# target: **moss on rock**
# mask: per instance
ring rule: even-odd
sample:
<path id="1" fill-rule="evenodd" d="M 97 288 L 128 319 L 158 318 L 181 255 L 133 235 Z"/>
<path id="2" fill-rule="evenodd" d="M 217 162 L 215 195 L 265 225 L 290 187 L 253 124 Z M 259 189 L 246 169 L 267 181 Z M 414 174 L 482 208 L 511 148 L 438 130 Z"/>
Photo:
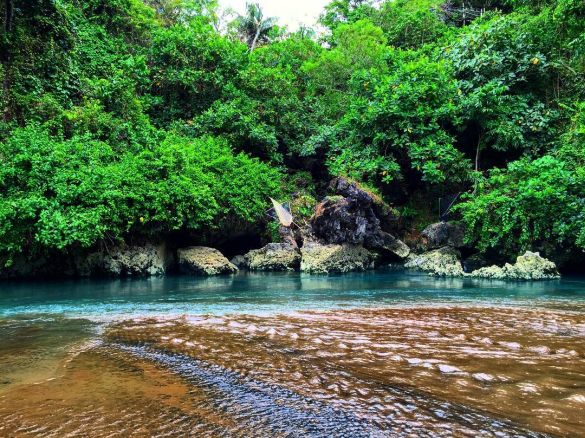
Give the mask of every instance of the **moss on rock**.
<path id="1" fill-rule="evenodd" d="M 361 271 L 373 268 L 377 255 L 360 245 L 344 244 L 322 244 L 310 242 L 304 245 L 301 251 L 302 256 L 301 263 L 301 271 L 311 273 L 323 274 L 324 273 L 341 273 L 355 271 Z"/>

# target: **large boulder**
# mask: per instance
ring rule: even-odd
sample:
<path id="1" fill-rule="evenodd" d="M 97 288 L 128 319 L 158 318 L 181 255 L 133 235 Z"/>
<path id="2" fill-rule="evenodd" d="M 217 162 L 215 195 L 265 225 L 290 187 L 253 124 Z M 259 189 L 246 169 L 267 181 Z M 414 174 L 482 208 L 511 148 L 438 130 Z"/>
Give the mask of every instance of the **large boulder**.
<path id="1" fill-rule="evenodd" d="M 298 248 L 288 243 L 270 243 L 263 248 L 249 251 L 245 256 L 245 265 L 249 270 L 268 271 L 294 271 L 299 269 L 301 261 L 301 255 Z"/>
<path id="2" fill-rule="evenodd" d="M 422 247 L 428 250 L 436 249 L 446 246 L 451 246 L 456 248 L 460 248 L 464 246 L 465 228 L 462 224 L 455 222 L 438 222 L 428 226 L 421 232 L 421 241 Z"/>
<path id="3" fill-rule="evenodd" d="M 185 274 L 204 275 L 209 276 L 223 274 L 232 274 L 238 271 L 238 268 L 229 261 L 221 252 L 216 249 L 199 246 L 183 248 L 177 251 L 178 262 L 180 271 Z"/>
<path id="4" fill-rule="evenodd" d="M 354 271 L 361 271 L 373 268 L 376 259 L 376 255 L 362 246 L 350 244 L 322 244 L 314 242 L 307 242 L 301 249 L 302 258 L 300 268 L 302 272 L 315 273 L 321 274 L 328 273 L 342 273 Z"/>
<path id="5" fill-rule="evenodd" d="M 538 252 L 533 252 L 527 251 L 524 255 L 518 256 L 515 264 L 506 264 L 502 267 L 494 266 L 485 267 L 474 271 L 469 275 L 473 277 L 493 279 L 518 280 L 537 280 L 556 279 L 561 277 L 554 262 L 540 256 Z"/>
<path id="6" fill-rule="evenodd" d="M 460 259 L 461 255 L 459 251 L 449 246 L 446 246 L 441 248 L 420 254 L 410 256 L 404 266 L 409 269 L 417 270 L 427 272 L 432 275 L 441 276 L 463 276 L 464 274 Z"/>
<path id="7" fill-rule="evenodd" d="M 172 257 L 164 244 L 158 245 L 149 244 L 142 245 L 127 245 L 115 247 L 109 250 L 89 255 L 84 263 L 78 264 L 80 275 L 85 276 L 97 273 L 101 273 L 111 276 L 151 276 L 164 275 L 172 262 Z"/>
<path id="8" fill-rule="evenodd" d="M 356 184 L 344 178 L 335 178 L 330 185 L 330 189 L 338 195 L 328 197 L 318 204 L 310 223 L 312 231 L 316 239 L 325 244 L 346 244 L 362 245 L 369 249 L 388 252 L 400 258 L 406 258 L 411 250 L 403 242 L 381 229 L 380 221 L 376 214 L 382 208 L 376 206 L 379 202 L 375 200 L 374 196 L 361 188 Z"/>

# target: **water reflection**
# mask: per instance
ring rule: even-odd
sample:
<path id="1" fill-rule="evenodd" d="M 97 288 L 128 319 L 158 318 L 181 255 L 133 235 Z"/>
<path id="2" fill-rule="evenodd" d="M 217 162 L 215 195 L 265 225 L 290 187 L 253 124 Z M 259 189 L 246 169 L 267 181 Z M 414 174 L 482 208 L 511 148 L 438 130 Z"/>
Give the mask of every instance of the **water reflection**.
<path id="1" fill-rule="evenodd" d="M 52 313 L 97 318 L 136 314 L 186 313 L 267 312 L 304 309 L 324 309 L 349 306 L 354 307 L 426 303 L 467 303 L 484 302 L 493 304 L 536 305 L 550 305 L 552 301 L 570 300 L 580 309 L 585 301 L 585 279 L 565 279 L 556 281 L 519 283 L 473 279 L 436 279 L 425 275 L 394 272 L 367 272 L 347 275 L 314 276 L 295 273 L 271 274 L 241 274 L 234 276 L 206 278 L 170 277 L 139 280 L 94 280 L 40 283 L 0 283 L 0 316 L 37 313 Z"/>

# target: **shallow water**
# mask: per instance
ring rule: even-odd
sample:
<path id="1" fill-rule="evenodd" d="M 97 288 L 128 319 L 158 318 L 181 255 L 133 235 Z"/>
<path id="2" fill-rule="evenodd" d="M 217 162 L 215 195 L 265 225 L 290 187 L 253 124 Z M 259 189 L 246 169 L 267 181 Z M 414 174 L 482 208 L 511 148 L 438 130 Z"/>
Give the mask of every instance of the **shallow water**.
<path id="1" fill-rule="evenodd" d="M 576 278 L 534 283 L 514 283 L 434 278 L 397 272 L 375 272 L 334 276 L 308 276 L 297 274 L 242 274 L 232 277 L 204 279 L 173 277 L 164 279 L 35 283 L 0 283 L 0 436 L 505 436 L 585 436 L 585 279 Z"/>

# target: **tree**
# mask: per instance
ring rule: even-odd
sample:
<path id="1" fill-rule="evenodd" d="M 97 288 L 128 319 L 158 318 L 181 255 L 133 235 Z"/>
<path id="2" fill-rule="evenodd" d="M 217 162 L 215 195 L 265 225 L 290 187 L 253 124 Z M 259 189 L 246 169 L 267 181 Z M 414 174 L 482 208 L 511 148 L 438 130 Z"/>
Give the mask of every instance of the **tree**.
<path id="1" fill-rule="evenodd" d="M 375 9 L 372 4 L 375 3 L 371 0 L 334 0 L 325 6 L 325 10 L 321 15 L 319 20 L 324 26 L 333 31 L 340 25 L 355 22 L 364 19 L 371 19 L 374 14 L 375 16 Z"/>
<path id="2" fill-rule="evenodd" d="M 434 62 L 427 58 L 395 50 L 389 52 L 389 73 L 377 71 L 363 71 L 352 78 L 351 98 L 347 112 L 335 126 L 329 141 L 330 146 L 328 165 L 334 174 L 344 174 L 374 183 L 388 183 L 403 176 L 412 170 L 419 174 L 422 180 L 431 184 L 460 182 L 466 178 L 469 163 L 454 146 L 452 137 L 444 126 L 457 119 L 456 83 L 451 74 L 448 64 Z"/>
<path id="3" fill-rule="evenodd" d="M 246 15 L 240 15 L 236 20 L 236 26 L 242 40 L 244 42 L 248 45 L 250 51 L 254 51 L 258 44 L 268 42 L 271 31 L 276 27 L 276 17 L 264 17 L 263 11 L 258 3 L 246 3 Z"/>
<path id="4" fill-rule="evenodd" d="M 154 8 L 165 24 L 170 25 L 187 22 L 194 17 L 205 17 L 211 21 L 216 21 L 217 0 L 145 0 L 145 3 Z"/>
<path id="5" fill-rule="evenodd" d="M 4 5 L 4 22 L 1 46 L 2 50 L 1 60 L 3 73 L 3 91 L 2 95 L 3 99 L 3 116 L 4 122 L 8 120 L 10 114 L 9 107 L 10 81 L 10 58 L 9 37 L 12 30 L 13 12 L 14 6 L 12 0 L 5 0 Z"/>

